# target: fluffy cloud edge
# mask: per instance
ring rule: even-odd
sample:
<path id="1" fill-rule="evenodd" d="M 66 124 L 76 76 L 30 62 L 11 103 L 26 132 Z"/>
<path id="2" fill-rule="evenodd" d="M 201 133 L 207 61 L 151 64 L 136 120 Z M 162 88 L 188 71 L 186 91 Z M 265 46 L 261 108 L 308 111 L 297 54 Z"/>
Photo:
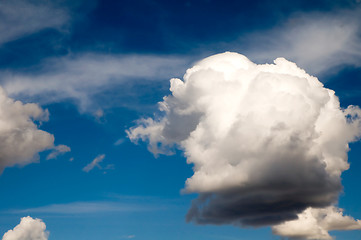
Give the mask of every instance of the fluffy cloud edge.
<path id="1" fill-rule="evenodd" d="M 330 240 L 335 239 L 327 232 L 335 230 L 361 230 L 361 220 L 356 220 L 352 217 L 343 215 L 343 209 L 338 208 L 334 206 L 331 206 L 326 208 L 308 208 L 304 211 L 298 215 L 298 219 L 290 221 L 287 221 L 279 225 L 273 226 L 272 230 L 274 234 L 294 239 L 321 240 Z"/>
<path id="2" fill-rule="evenodd" d="M 49 113 L 48 110 L 44 110 L 38 105 L 34 103 L 23 103 L 8 97 L 6 92 L 0 87 L 0 141 L 0 150 L 1 154 L 0 159 L 0 169 L 1 173 L 6 167 L 18 166 L 22 166 L 39 161 L 39 153 L 48 150 L 53 150 L 48 156 L 48 159 L 55 158 L 62 153 L 70 151 L 70 148 L 64 145 L 54 145 L 54 136 L 46 131 L 40 130 L 36 122 L 48 121 L 49 117 Z"/>
<path id="3" fill-rule="evenodd" d="M 155 154 L 171 154 L 174 146 L 183 150 L 188 162 L 193 164 L 194 175 L 187 180 L 185 191 L 199 193 L 187 215 L 187 220 L 202 224 L 231 224 L 239 226 L 247 226 L 277 225 L 297 219 L 299 214 L 310 207 L 314 208 L 325 209 L 336 202 L 342 188 L 341 181 L 341 173 L 349 168 L 347 160 L 348 144 L 359 139 L 361 132 L 361 111 L 356 105 L 341 110 L 339 100 L 334 91 L 326 88 L 317 78 L 310 75 L 293 63 L 278 57 L 273 64 L 255 64 L 246 57 L 236 53 L 227 52 L 203 59 L 187 70 L 183 81 L 179 79 L 171 79 L 170 95 L 165 97 L 159 104 L 161 113 L 153 118 L 140 119 L 135 126 L 127 131 L 129 139 L 135 143 L 139 140 L 147 142 L 149 150 Z"/>
<path id="4" fill-rule="evenodd" d="M 22 217 L 20 223 L 11 230 L 8 230 L 3 236 L 2 240 L 48 240 L 49 234 L 50 234 L 46 229 L 46 225 L 41 219 L 35 218 L 35 219 L 29 216 L 25 217 Z"/>

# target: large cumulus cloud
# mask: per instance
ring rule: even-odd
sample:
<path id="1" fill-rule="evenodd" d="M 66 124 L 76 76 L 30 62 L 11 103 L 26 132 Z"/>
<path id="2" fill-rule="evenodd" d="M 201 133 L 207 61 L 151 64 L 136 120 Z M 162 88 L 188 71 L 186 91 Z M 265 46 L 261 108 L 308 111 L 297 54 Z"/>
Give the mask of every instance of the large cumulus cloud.
<path id="1" fill-rule="evenodd" d="M 40 219 L 34 219 L 29 216 L 21 218 L 21 222 L 13 229 L 6 232 L 3 236 L 2 240 L 48 240 L 49 232 L 46 231 L 46 226 L 44 222 Z"/>
<path id="2" fill-rule="evenodd" d="M 58 155 L 65 152 L 70 151 L 70 148 L 64 145 L 54 146 L 54 136 L 46 131 L 40 130 L 34 121 L 44 121 L 48 120 L 49 111 L 41 109 L 37 104 L 30 103 L 24 104 L 19 101 L 15 101 L 7 96 L 4 90 L 0 86 L 0 173 L 7 167 L 17 165 L 22 166 L 37 161 L 39 157 L 38 153 L 47 150 L 52 150 L 48 158 L 54 158 Z"/>
<path id="3" fill-rule="evenodd" d="M 272 64 L 257 65 L 244 56 L 236 53 L 227 52 L 206 58 L 187 70 L 183 81 L 179 79 L 171 79 L 171 95 L 164 98 L 160 105 L 161 114 L 157 117 L 139 120 L 138 125 L 128 131 L 129 138 L 135 142 L 139 139 L 149 142 L 149 149 L 155 154 L 171 154 L 173 148 L 177 147 L 183 150 L 189 164 L 193 164 L 194 175 L 187 180 L 184 191 L 199 193 L 199 197 L 194 201 L 187 215 L 187 220 L 203 224 L 226 224 L 260 226 L 281 224 L 298 218 L 298 214 L 309 208 L 325 208 L 335 203 L 342 188 L 340 179 L 341 173 L 350 167 L 347 161 L 348 143 L 357 140 L 361 133 L 360 122 L 361 111 L 358 107 L 350 106 L 346 109 L 341 109 L 338 99 L 333 91 L 324 87 L 319 80 L 285 59 L 279 58 Z"/>

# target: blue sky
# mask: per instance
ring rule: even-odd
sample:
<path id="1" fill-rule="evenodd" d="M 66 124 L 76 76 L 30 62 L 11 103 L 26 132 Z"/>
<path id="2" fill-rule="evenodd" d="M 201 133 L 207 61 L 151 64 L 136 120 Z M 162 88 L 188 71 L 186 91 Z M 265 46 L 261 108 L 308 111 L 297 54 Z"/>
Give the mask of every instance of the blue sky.
<path id="1" fill-rule="evenodd" d="M 0 147 L 2 154 L 0 167 L 4 170 L 0 176 L 0 234 L 4 233 L 18 225 L 21 217 L 29 216 L 40 219 L 44 222 L 52 240 L 95 239 L 114 240 L 119 239 L 160 240 L 164 239 L 213 240 L 281 239 L 268 226 L 254 227 L 239 227 L 228 224 L 220 225 L 187 223 L 185 217 L 194 199 L 198 196 L 197 192 L 186 194 L 181 192 L 187 179 L 193 176 L 192 164 L 188 164 L 182 147 L 174 148 L 174 154 L 153 155 L 148 149 L 147 140 L 136 143 L 129 140 L 126 131 L 140 124 L 138 119 L 158 116 L 158 102 L 171 93 L 169 80 L 176 77 L 182 79 L 187 69 L 203 58 L 228 51 L 241 53 L 257 64 L 270 63 L 279 56 L 295 63 L 336 93 L 343 108 L 352 105 L 361 106 L 361 4 L 359 0 L 329 1 L 266 1 L 216 1 L 210 0 L 188 1 L 129 1 L 101 0 L 80 1 L 0 0 L 0 84 L 10 98 L 26 103 L 34 103 L 44 109 L 44 117 L 38 116 L 40 110 L 31 108 L 18 115 L 15 104 L 9 106 L 15 109 L 13 116 L 8 109 L 1 109 L 5 121 L 16 124 L 24 115 L 36 123 L 36 127 L 28 123 L 10 129 L 9 131 L 29 131 L 35 134 L 40 129 L 53 135 L 54 143 L 50 140 L 19 157 L 17 153 L 7 153 L 9 148 L 18 146 L 18 142 Z M 359 183 L 361 179 L 361 142 L 353 142 L 348 157 L 351 168 L 342 173 L 342 189 L 337 205 L 355 219 L 361 219 Z M 331 235 L 339 239 L 361 239 L 361 231 L 332 231 Z M 30 148 L 49 136 L 45 135 L 28 144 Z M 2 141 L 10 138 L 4 129 Z M 54 159 L 47 159 L 51 152 L 56 153 Z"/>

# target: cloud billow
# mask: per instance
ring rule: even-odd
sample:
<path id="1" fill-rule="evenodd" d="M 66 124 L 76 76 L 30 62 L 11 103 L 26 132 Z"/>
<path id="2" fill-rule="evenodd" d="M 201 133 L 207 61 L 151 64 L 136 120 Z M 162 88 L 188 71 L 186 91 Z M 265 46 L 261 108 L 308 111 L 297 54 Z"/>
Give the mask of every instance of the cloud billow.
<path id="1" fill-rule="evenodd" d="M 47 232 L 46 230 L 46 226 L 44 222 L 40 219 L 33 219 L 32 217 L 29 216 L 21 218 L 21 222 L 13 229 L 8 231 L 3 235 L 2 240 L 48 240 L 49 234 L 48 230 Z"/>
<path id="2" fill-rule="evenodd" d="M 0 175 L 6 167 L 10 167 L 15 165 L 22 166 L 39 161 L 39 154 L 37 153 L 47 150 L 53 150 L 46 159 L 52 159 L 62 154 L 70 151 L 70 147 L 63 145 L 54 146 L 54 136 L 51 134 L 38 128 L 36 121 L 47 121 L 49 117 L 49 113 L 47 110 L 43 110 L 39 105 L 32 103 L 28 103 L 24 104 L 20 101 L 16 101 L 8 97 L 5 91 L 0 86 Z"/>
<path id="3" fill-rule="evenodd" d="M 202 60 L 186 71 L 183 81 L 179 79 L 171 79 L 171 95 L 166 97 L 160 104 L 161 116 L 155 119 L 141 119 L 136 127 L 131 128 L 128 132 L 129 138 L 135 142 L 139 139 L 149 142 L 149 149 L 155 154 L 170 154 L 174 145 L 183 150 L 189 164 L 193 164 L 194 175 L 187 180 L 184 191 L 199 193 L 199 197 L 194 201 L 187 215 L 187 220 L 202 224 L 232 224 L 240 226 L 256 226 L 269 225 L 276 226 L 298 219 L 300 214 L 307 209 L 323 209 L 336 203 L 341 189 L 341 173 L 350 167 L 347 161 L 348 143 L 358 140 L 361 132 L 360 118 L 361 112 L 358 107 L 350 106 L 346 109 L 341 109 L 338 99 L 333 91 L 324 87 L 320 81 L 284 58 L 277 58 L 273 64 L 256 65 L 244 56 L 236 53 L 225 52 Z M 274 232 L 280 235 L 292 237 L 282 230 Z M 305 232 L 303 236 L 315 236 L 310 232 Z"/>

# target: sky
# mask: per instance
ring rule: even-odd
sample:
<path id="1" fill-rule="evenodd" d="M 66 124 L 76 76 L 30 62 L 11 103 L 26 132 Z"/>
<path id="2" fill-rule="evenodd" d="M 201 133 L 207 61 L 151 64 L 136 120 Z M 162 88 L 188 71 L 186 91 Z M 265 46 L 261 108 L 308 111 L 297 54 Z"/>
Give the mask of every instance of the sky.
<path id="1" fill-rule="evenodd" d="M 361 106 L 361 0 L 284 1 L 280 0 L 232 1 L 199 0 L 195 1 L 129 0 L 0 0 L 0 234 L 3 240 L 76 240 L 80 239 L 199 240 L 318 239 L 361 240 L 361 194 L 359 186 L 361 179 L 361 110 L 356 106 Z"/>

